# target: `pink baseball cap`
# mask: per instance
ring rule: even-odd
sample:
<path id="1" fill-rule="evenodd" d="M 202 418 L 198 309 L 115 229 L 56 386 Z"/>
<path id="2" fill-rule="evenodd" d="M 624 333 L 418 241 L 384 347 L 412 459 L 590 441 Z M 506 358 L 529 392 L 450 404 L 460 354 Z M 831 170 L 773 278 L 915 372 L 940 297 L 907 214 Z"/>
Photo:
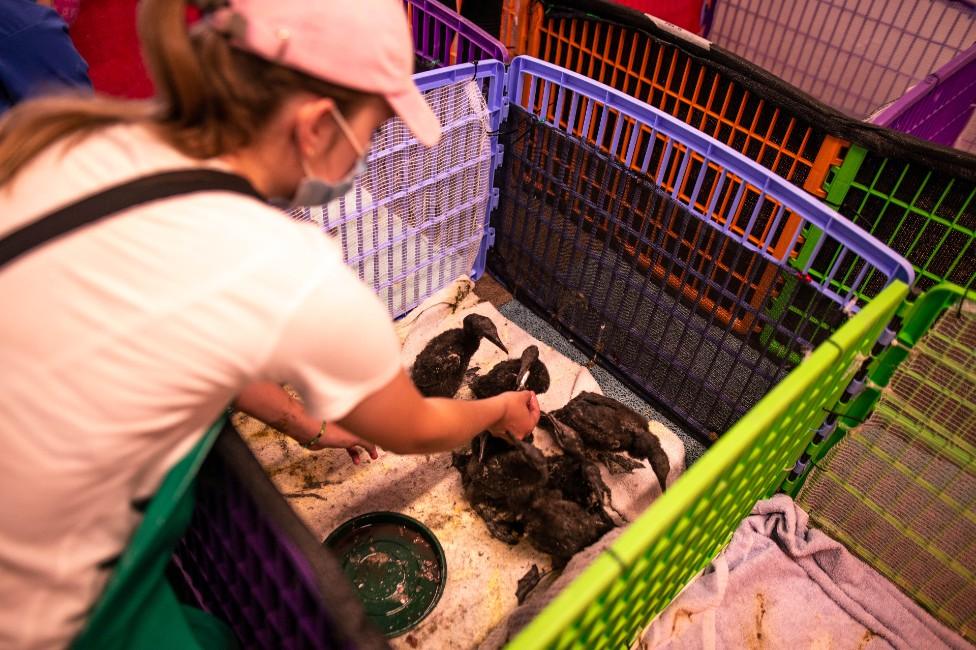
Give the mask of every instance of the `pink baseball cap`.
<path id="1" fill-rule="evenodd" d="M 440 140 L 441 128 L 439 121 L 412 79 L 414 60 L 413 44 L 402 0 L 229 0 L 228 4 L 210 16 L 215 25 L 224 29 L 231 27 L 231 43 L 236 47 L 339 86 L 383 96 L 394 111 L 423 145 L 433 146 Z"/>

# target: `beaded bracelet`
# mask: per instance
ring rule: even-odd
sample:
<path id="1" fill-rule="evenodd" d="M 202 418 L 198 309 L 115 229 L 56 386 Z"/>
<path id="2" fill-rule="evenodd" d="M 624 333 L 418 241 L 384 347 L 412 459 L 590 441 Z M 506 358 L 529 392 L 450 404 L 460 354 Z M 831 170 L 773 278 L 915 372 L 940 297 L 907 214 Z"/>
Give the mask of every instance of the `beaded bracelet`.
<path id="1" fill-rule="evenodd" d="M 319 431 L 317 435 L 311 439 L 305 442 L 300 444 L 300 446 L 306 449 L 310 449 L 319 442 L 325 433 L 327 426 L 327 422 L 323 421 Z"/>

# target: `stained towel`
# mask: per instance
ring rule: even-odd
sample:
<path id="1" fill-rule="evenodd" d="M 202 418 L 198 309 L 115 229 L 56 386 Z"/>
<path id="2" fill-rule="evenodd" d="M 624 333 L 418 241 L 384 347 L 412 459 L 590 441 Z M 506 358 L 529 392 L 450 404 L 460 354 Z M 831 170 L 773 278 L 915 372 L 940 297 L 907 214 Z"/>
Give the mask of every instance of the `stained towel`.
<path id="1" fill-rule="evenodd" d="M 647 629 L 638 646 L 643 649 L 821 648 L 902 649 L 968 648 L 972 647 L 903 594 L 897 587 L 820 530 L 809 527 L 807 514 L 787 496 L 779 495 L 757 503 L 750 516 L 743 520 L 730 543 L 703 574 L 693 581 Z"/>
<path id="2" fill-rule="evenodd" d="M 566 587 L 610 545 L 618 538 L 625 528 L 615 528 L 594 544 L 576 554 L 561 572 L 551 572 L 546 574 L 521 605 L 514 609 L 507 619 L 503 621 L 491 631 L 480 646 L 478 650 L 498 650 L 515 637 L 526 626 Z"/>
<path id="3" fill-rule="evenodd" d="M 808 515 L 784 494 L 757 503 L 751 515 L 744 519 L 727 548 L 649 626 L 634 647 L 640 650 L 730 650 L 742 648 L 853 648 L 857 650 L 967 648 L 973 647 L 900 592 L 898 588 L 825 534 L 808 526 Z M 487 636 L 481 650 L 496 650 L 511 640 L 623 532 L 619 527 L 574 557 L 561 574 L 548 574 L 519 607 Z"/>

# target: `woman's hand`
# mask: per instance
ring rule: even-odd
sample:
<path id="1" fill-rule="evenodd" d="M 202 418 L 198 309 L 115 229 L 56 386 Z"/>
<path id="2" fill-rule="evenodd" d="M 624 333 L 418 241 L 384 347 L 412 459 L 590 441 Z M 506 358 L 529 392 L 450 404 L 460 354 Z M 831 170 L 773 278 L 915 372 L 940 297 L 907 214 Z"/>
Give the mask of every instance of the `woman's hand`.
<path id="1" fill-rule="evenodd" d="M 495 398 L 503 402 L 504 410 L 502 417 L 488 430 L 495 436 L 505 438 L 512 436 L 520 440 L 533 431 L 540 418 L 540 409 L 536 395 L 533 391 L 505 392 Z"/>
<path id="2" fill-rule="evenodd" d="M 299 401 L 291 397 L 283 387 L 273 382 L 262 381 L 253 383 L 246 387 L 235 400 L 235 406 L 241 411 L 266 423 L 304 445 L 315 438 L 320 432 L 322 423 L 307 413 Z M 360 464 L 360 448 L 364 449 L 373 460 L 378 457 L 376 446 L 356 436 L 334 423 L 329 423 L 323 435 L 312 445 L 306 448 L 315 451 L 327 448 L 345 448 L 355 464 Z"/>
<path id="3" fill-rule="evenodd" d="M 354 435 L 335 423 L 328 423 L 325 432 L 314 445 L 306 448 L 310 450 L 316 451 L 328 448 L 345 448 L 354 464 L 360 464 L 360 449 L 364 450 L 373 461 L 378 458 L 377 446 Z M 315 436 L 308 436 L 309 440 Z"/>

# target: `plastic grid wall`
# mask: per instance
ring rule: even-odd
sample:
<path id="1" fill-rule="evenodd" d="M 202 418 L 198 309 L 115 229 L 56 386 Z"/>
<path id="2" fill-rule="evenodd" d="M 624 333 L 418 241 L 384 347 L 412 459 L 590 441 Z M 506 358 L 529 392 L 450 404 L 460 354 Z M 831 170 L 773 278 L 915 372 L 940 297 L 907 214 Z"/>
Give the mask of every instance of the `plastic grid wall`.
<path id="1" fill-rule="evenodd" d="M 532 37 L 527 39 L 521 52 L 556 64 L 604 83 L 666 112 L 724 143 L 779 175 L 801 186 L 806 181 L 824 138 L 823 134 L 803 120 L 789 114 L 788 110 L 751 93 L 731 78 L 674 45 L 632 28 L 588 17 L 545 15 L 543 3 L 537 0 L 521 0 L 527 5 Z"/>
<path id="2" fill-rule="evenodd" d="M 737 154 L 734 150 L 650 106 L 604 84 L 537 59 L 518 56 L 509 69 L 507 86 L 511 103 L 525 109 L 539 121 L 562 132 L 638 176 L 648 180 L 703 221 L 773 263 L 784 263 L 796 256 L 803 228 L 816 227 L 826 234 L 797 267 L 798 274 L 806 274 L 815 266 L 825 277 L 818 289 L 844 305 L 863 296 L 857 293 L 879 273 L 886 278 L 897 276 L 906 281 L 913 275 L 906 261 L 882 247 L 874 237 L 838 218 L 837 214 L 805 193 Z M 832 241 L 856 249 L 867 258 L 868 264 L 858 264 L 854 256 L 847 259 L 827 244 Z M 557 164 L 558 157 L 551 158 L 551 165 Z M 508 128 L 509 136 L 518 129 Z"/>
<path id="3" fill-rule="evenodd" d="M 943 281 L 948 281 L 964 287 L 976 286 L 976 183 L 935 171 L 921 164 L 881 157 L 856 146 L 851 148 L 843 163 L 835 172 L 826 200 L 841 213 L 908 259 L 916 269 L 918 289 L 925 290 Z"/>
<path id="4" fill-rule="evenodd" d="M 403 0 L 414 39 L 416 70 L 420 71 L 490 59 L 504 61 L 508 59 L 508 52 L 504 45 L 481 28 L 436 0 Z"/>
<path id="5" fill-rule="evenodd" d="M 458 276 L 481 272 L 476 266 L 483 244 L 487 214 L 493 199 L 492 179 L 497 155 L 489 135 L 497 121 L 501 102 L 502 64 L 496 62 L 477 66 L 463 66 L 418 75 L 418 83 L 434 85 L 425 95 L 443 125 L 441 142 L 429 150 L 416 141 L 400 119 L 388 120 L 373 138 L 368 170 L 345 196 L 325 206 L 293 210 L 293 218 L 313 222 L 340 244 L 345 261 L 372 287 L 394 317 L 402 315 Z M 486 96 L 496 106 L 493 112 L 485 103 Z"/>
<path id="6" fill-rule="evenodd" d="M 893 373 L 869 419 L 848 433 L 818 461 L 797 498 L 819 527 L 851 549 L 953 629 L 976 642 L 976 474 L 976 302 L 948 308 Z"/>
<path id="7" fill-rule="evenodd" d="M 345 579 L 337 560 L 327 569 L 306 554 L 327 552 L 311 538 L 235 432 L 228 427 L 200 471 L 193 519 L 174 551 L 173 562 L 179 584 L 195 603 L 227 625 L 243 648 L 263 648 L 341 650 L 387 648 L 381 633 L 364 627 L 366 616 L 358 602 L 338 599 L 339 594 L 352 598 L 352 587 L 337 585 L 332 594 L 322 593 L 322 581 Z M 296 533 L 308 538 L 303 546 L 296 537 Z M 276 524 L 291 519 L 290 529 Z M 264 499 L 256 497 L 256 488 L 265 493 Z"/>
<path id="8" fill-rule="evenodd" d="M 885 2 L 864 2 L 860 0 L 808 0 L 804 2 L 784 2 L 780 0 L 720 0 L 716 5 L 714 21 L 709 35 L 712 41 L 773 73 L 824 102 L 854 117 L 862 118 L 884 104 L 900 97 L 910 86 L 941 66 L 972 43 L 976 27 L 976 9 L 972 3 L 946 0 L 889 0 Z"/>
<path id="9" fill-rule="evenodd" d="M 629 647 L 639 633 L 726 544 L 755 501 L 772 493 L 784 475 L 784 467 L 790 467 L 824 418 L 826 406 L 834 403 L 851 376 L 860 356 L 867 353 L 907 293 L 907 287 L 898 281 L 884 291 L 776 387 L 651 506 L 508 646 L 510 650 Z"/>
<path id="10" fill-rule="evenodd" d="M 973 145 L 963 133 L 974 113 L 976 106 L 976 44 L 939 69 L 930 74 L 895 102 L 871 117 L 870 122 L 912 135 L 939 144 L 975 153 Z"/>
<path id="11" fill-rule="evenodd" d="M 528 54 L 523 42 L 528 37 L 528 11 L 530 0 L 503 0 L 502 8 L 500 32 L 501 41 L 511 55 Z"/>
<path id="12" fill-rule="evenodd" d="M 976 155 L 976 109 L 974 111 L 958 136 L 953 146 L 958 149 Z"/>
<path id="13" fill-rule="evenodd" d="M 545 63 L 520 56 L 510 69 L 509 96 L 528 111 L 511 106 L 505 135 L 505 181 L 490 260 L 491 270 L 521 298 L 542 312 L 644 394 L 670 410 L 703 438 L 720 435 L 864 302 L 861 297 L 880 279 L 879 289 L 895 276 L 911 281 L 909 265 L 836 218 L 824 205 L 694 130 L 618 92 Z M 790 265 L 792 247 L 778 246 L 783 229 L 791 229 L 794 244 L 807 224 L 826 232 L 799 270 Z M 789 292 L 789 309 L 776 308 L 780 287 L 798 276 L 803 280 Z M 724 210 L 745 215 L 741 232 L 717 217 Z M 610 157 L 574 134 L 589 132 L 595 123 L 595 141 L 606 143 Z M 821 281 L 808 275 L 814 267 L 824 271 Z M 661 179 L 673 178 L 669 192 Z"/>
<path id="14" fill-rule="evenodd" d="M 922 290 L 946 279 L 969 287 L 976 276 L 973 243 L 976 203 L 971 197 L 973 183 L 891 159 L 869 154 L 856 144 L 840 157 L 844 144 L 790 115 L 787 111 L 745 91 L 734 81 L 725 78 L 681 49 L 633 29 L 592 17 L 577 17 L 543 12 L 548 5 L 538 0 L 513 1 L 512 6 L 529 7 L 527 14 L 540 35 L 533 41 L 522 36 L 523 51 L 585 74 L 645 101 L 708 133 L 768 168 L 819 195 L 829 165 L 841 163 L 829 184 L 828 203 L 913 261 Z M 818 3 L 777 3 L 783 15 Z M 742 0 L 731 7 L 769 5 Z M 875 3 L 873 12 L 886 3 Z M 958 5 L 963 16 L 969 11 Z M 976 135 L 976 125 L 969 128 Z"/>

